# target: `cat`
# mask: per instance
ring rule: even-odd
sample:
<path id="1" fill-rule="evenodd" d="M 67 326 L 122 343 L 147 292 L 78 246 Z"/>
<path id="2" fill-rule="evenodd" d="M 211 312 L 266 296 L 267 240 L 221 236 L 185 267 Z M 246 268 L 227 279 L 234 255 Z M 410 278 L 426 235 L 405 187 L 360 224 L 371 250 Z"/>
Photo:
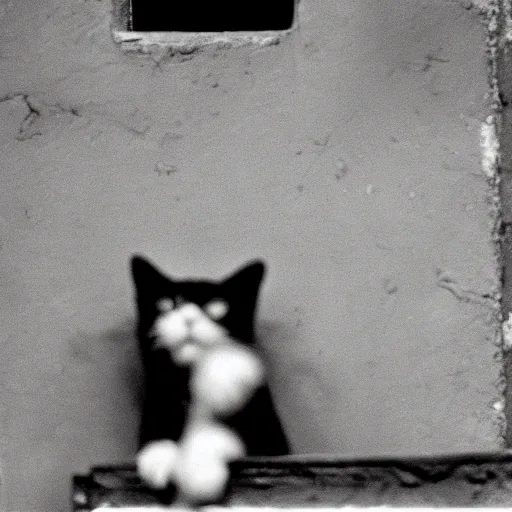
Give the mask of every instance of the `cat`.
<path id="1" fill-rule="evenodd" d="M 176 442 L 182 437 L 189 412 L 191 368 L 208 349 L 222 343 L 227 337 L 255 350 L 254 320 L 260 286 L 265 272 L 265 265 L 260 261 L 252 261 L 221 281 L 205 280 L 177 280 L 165 274 L 147 259 L 136 254 L 131 261 L 131 269 L 135 290 L 135 298 L 138 315 L 137 332 L 144 373 L 144 396 L 139 436 L 139 449 L 168 440 Z M 264 384 L 258 388 L 243 409 L 218 419 L 238 434 L 245 446 L 245 453 L 250 456 L 272 456 L 290 454 L 289 443 L 274 406 L 268 385 Z M 223 375 L 219 373 L 218 378 L 222 381 Z"/>

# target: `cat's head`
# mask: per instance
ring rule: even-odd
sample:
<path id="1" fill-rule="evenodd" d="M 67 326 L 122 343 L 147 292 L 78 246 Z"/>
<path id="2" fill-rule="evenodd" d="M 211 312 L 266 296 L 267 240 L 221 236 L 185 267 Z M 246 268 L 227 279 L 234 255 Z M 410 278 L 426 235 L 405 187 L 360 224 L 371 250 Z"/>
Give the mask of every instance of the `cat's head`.
<path id="1" fill-rule="evenodd" d="M 258 295 L 265 268 L 261 261 L 252 261 L 222 280 L 185 280 L 175 279 L 165 274 L 143 257 L 136 255 L 131 259 L 131 269 L 134 282 L 139 316 L 139 337 L 142 343 L 150 344 L 152 348 L 161 347 L 168 349 L 175 363 L 182 366 L 187 366 L 197 360 L 203 350 L 232 338 L 245 342 L 252 342 L 254 318 Z"/>

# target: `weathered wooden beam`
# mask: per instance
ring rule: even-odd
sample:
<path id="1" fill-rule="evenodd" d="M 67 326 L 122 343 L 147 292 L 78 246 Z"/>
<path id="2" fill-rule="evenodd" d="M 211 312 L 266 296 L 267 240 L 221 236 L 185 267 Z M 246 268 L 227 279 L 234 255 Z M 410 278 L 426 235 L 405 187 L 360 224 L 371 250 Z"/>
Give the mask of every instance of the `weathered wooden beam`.
<path id="1" fill-rule="evenodd" d="M 499 507 L 512 505 L 512 452 L 483 453 L 425 458 L 353 459 L 337 457 L 294 456 L 274 458 L 249 458 L 232 464 L 232 476 L 226 497 L 220 505 L 228 508 L 239 507 L 337 507 L 350 505 L 357 506 L 454 506 L 461 507 L 490 506 Z M 73 477 L 72 499 L 74 512 L 86 512 L 102 507 L 135 507 L 173 504 L 174 491 L 156 492 L 143 485 L 137 476 L 133 466 L 94 467 L 88 475 Z"/>

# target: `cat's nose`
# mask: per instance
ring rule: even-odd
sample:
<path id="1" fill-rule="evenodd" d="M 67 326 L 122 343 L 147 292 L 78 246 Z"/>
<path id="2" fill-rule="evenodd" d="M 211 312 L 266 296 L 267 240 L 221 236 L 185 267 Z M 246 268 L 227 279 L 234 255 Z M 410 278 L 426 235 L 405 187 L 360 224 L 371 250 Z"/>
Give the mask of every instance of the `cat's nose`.
<path id="1" fill-rule="evenodd" d="M 183 320 L 187 327 L 191 327 L 192 325 L 197 319 L 200 313 L 199 307 L 194 304 L 185 304 L 180 310 L 181 315 Z"/>

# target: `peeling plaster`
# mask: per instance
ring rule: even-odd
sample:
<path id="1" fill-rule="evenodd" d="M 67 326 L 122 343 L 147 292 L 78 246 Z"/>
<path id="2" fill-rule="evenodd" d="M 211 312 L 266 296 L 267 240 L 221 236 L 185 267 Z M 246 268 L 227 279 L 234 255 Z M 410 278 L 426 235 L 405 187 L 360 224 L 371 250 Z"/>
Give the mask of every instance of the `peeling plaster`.
<path id="1" fill-rule="evenodd" d="M 112 35 L 114 42 L 119 43 L 124 51 L 135 51 L 143 53 L 150 53 L 157 48 L 166 49 L 170 55 L 174 54 L 191 55 L 207 47 L 213 47 L 219 49 L 237 48 L 248 45 L 262 47 L 275 45 L 280 43 L 282 39 L 289 35 L 293 29 L 277 32 L 273 31 L 257 33 L 201 33 L 167 32 L 137 32 L 120 30 L 113 28 Z"/>
<path id="2" fill-rule="evenodd" d="M 495 345 L 499 348 L 494 358 L 501 363 L 499 376 L 495 384 L 500 396 L 492 405 L 496 414 L 496 421 L 499 428 L 503 444 L 506 445 L 507 427 L 507 414 L 505 397 L 508 387 L 504 354 L 507 350 L 506 345 L 506 322 L 503 322 L 502 307 L 503 264 L 504 260 L 502 253 L 503 241 L 502 208 L 500 194 L 500 135 L 502 120 L 502 106 L 499 88 L 498 72 L 500 48 L 508 38 L 502 29 L 503 21 L 510 18 L 510 10 L 507 6 L 511 0 L 489 0 L 486 11 L 487 34 L 486 38 L 488 61 L 488 73 L 490 109 L 492 113 L 485 119 L 481 126 L 480 135 L 481 166 L 489 185 L 488 203 L 490 208 L 491 224 L 491 236 L 494 244 L 496 272 L 498 278 L 498 287 L 495 294 L 497 302 L 494 316 L 497 327 L 495 337 Z"/>
<path id="3" fill-rule="evenodd" d="M 482 167 L 483 171 L 487 178 L 493 182 L 498 179 L 498 170 L 500 155 L 500 147 L 498 135 L 497 124 L 498 120 L 496 115 L 491 115 L 481 124 L 481 137 Z"/>
<path id="4" fill-rule="evenodd" d="M 509 352 L 512 348 L 512 313 L 509 312 L 508 318 L 504 321 L 502 325 L 503 341 L 503 350 Z"/>

